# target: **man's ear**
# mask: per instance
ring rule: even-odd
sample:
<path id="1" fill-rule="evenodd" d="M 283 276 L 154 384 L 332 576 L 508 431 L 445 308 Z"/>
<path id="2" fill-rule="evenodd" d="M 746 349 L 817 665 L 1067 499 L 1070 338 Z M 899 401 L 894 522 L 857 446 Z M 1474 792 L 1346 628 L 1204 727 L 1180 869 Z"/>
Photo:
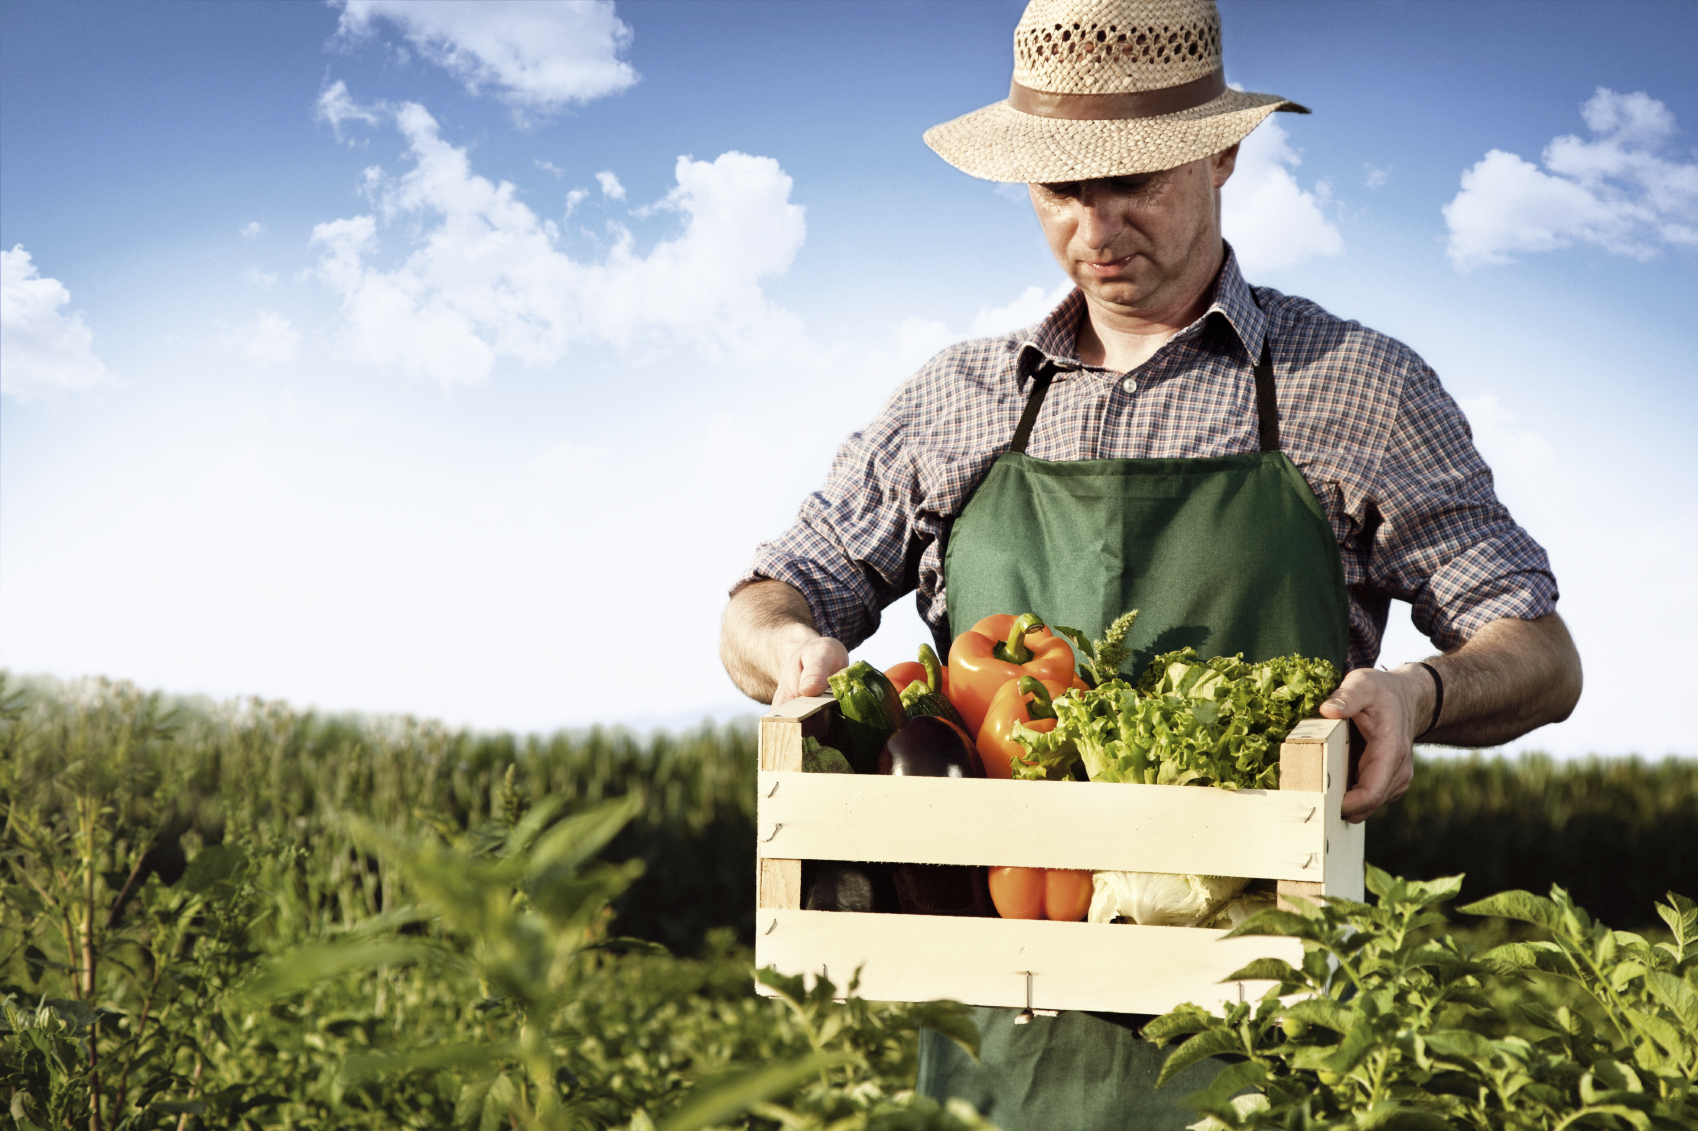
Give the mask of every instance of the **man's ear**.
<path id="1" fill-rule="evenodd" d="M 1239 149 L 1239 142 L 1214 155 L 1209 159 L 1212 182 L 1213 187 L 1218 190 L 1224 185 L 1234 171 L 1236 159 Z"/>

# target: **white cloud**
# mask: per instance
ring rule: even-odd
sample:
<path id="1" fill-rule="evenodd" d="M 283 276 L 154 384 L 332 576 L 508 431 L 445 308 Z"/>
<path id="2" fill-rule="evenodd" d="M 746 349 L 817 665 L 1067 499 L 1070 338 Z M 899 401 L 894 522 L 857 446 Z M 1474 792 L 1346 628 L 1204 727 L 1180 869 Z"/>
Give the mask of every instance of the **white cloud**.
<path id="1" fill-rule="evenodd" d="M 1064 280 L 1056 289 L 1047 293 L 1039 286 L 1028 287 L 1018 298 L 1000 307 L 981 307 L 972 324 L 972 337 L 983 337 L 1003 334 L 1035 324 L 1051 312 L 1075 287 L 1071 281 Z"/>
<path id="2" fill-rule="evenodd" d="M 789 201 L 792 181 L 773 159 L 729 151 L 712 162 L 677 159 L 677 185 L 656 207 L 681 215 L 684 231 L 640 256 L 631 233 L 615 225 L 615 243 L 600 262 L 579 262 L 557 249 L 558 229 L 517 200 L 515 187 L 473 174 L 465 150 L 443 142 L 431 114 L 414 103 L 398 110 L 396 122 L 409 141 L 415 166 L 397 180 L 368 170 L 367 188 L 385 219 L 404 216 L 424 226 L 412 255 L 390 270 L 373 266 L 380 245 L 376 218 L 363 215 L 316 225 L 311 242 L 321 251 L 316 273 L 341 299 L 349 343 L 358 357 L 376 364 L 397 365 L 447 386 L 485 381 L 498 357 L 537 367 L 557 362 L 575 342 L 596 341 L 633 354 L 682 343 L 716 357 L 796 332 L 795 319 L 769 304 L 761 281 L 786 271 L 805 237 L 804 208 Z"/>
<path id="3" fill-rule="evenodd" d="M 1324 181 L 1312 192 L 1302 189 L 1290 170 L 1301 162 L 1299 155 L 1288 145 L 1288 134 L 1270 117 L 1242 141 L 1233 174 L 1222 190 L 1222 223 L 1224 236 L 1230 241 L 1246 274 L 1285 269 L 1316 257 L 1341 255 L 1345 249 L 1341 233 L 1326 217 L 1322 208 L 1330 193 Z"/>
<path id="4" fill-rule="evenodd" d="M 550 173 L 558 179 L 564 175 L 564 171 L 549 161 L 537 159 L 533 162 L 539 170 L 545 171 Z"/>
<path id="5" fill-rule="evenodd" d="M 1073 282 L 1065 280 L 1053 290 L 1047 292 L 1040 286 L 1030 286 L 1012 301 L 1000 306 L 980 308 L 966 332 L 953 331 L 943 322 L 910 316 L 897 327 L 894 368 L 900 377 L 906 377 L 949 345 L 973 338 L 994 336 L 1025 328 L 1043 320 L 1074 288 Z M 875 355 L 868 367 L 874 381 L 883 380 L 885 357 Z"/>
<path id="6" fill-rule="evenodd" d="M 338 140 L 342 140 L 342 124 L 347 121 L 359 121 L 374 125 L 380 121 L 379 107 L 368 107 L 357 104 L 349 94 L 345 82 L 340 79 L 322 91 L 316 103 L 315 116 L 331 125 Z"/>
<path id="7" fill-rule="evenodd" d="M 623 200 L 626 196 L 626 191 L 615 174 L 609 170 L 596 173 L 597 180 L 604 195 L 612 199 Z"/>
<path id="8" fill-rule="evenodd" d="M 932 357 L 951 344 L 964 339 L 965 335 L 953 332 L 942 322 L 925 320 L 917 316 L 909 316 L 896 328 L 897 346 L 895 365 L 900 378 L 911 374 Z"/>
<path id="9" fill-rule="evenodd" d="M 1365 163 L 1366 172 L 1364 183 L 1369 189 L 1376 189 L 1385 185 L 1389 179 L 1390 167 L 1382 168 Z"/>
<path id="10" fill-rule="evenodd" d="M 1497 395 L 1488 393 L 1474 398 L 1460 398 L 1458 402 L 1468 419 L 1476 447 L 1499 476 L 1528 477 L 1539 475 L 1548 470 L 1555 453 L 1555 446 L 1541 434 L 1516 427 L 1517 414 L 1501 403 Z"/>
<path id="11" fill-rule="evenodd" d="M 609 472 L 609 452 L 606 448 L 569 442 L 552 445 L 529 463 L 528 468 L 543 485 L 550 487 L 579 487 L 607 479 Z"/>
<path id="12" fill-rule="evenodd" d="M 254 318 L 236 328 L 221 335 L 217 340 L 218 346 L 256 366 L 267 367 L 286 362 L 294 358 L 301 336 L 286 317 L 274 311 L 259 310 Z"/>
<path id="13" fill-rule="evenodd" d="M 111 376 L 92 348 L 93 333 L 80 310 L 67 314 L 60 310 L 70 302 L 70 291 L 56 278 L 41 276 L 30 255 L 20 244 L 9 250 L 0 250 L 0 391 L 24 402 L 56 391 L 87 388 L 111 380 Z"/>
<path id="14" fill-rule="evenodd" d="M 254 220 L 243 226 L 240 230 L 240 234 L 243 238 L 251 240 L 256 239 L 265 232 L 266 228 L 265 224 L 258 220 Z"/>
<path id="15" fill-rule="evenodd" d="M 590 195 L 587 189 L 576 188 L 568 192 L 565 202 L 565 215 L 570 216 L 581 203 Z"/>
<path id="16" fill-rule="evenodd" d="M 1516 255 L 1562 249 L 1580 242 L 1642 260 L 1654 257 L 1665 245 L 1698 246 L 1698 163 L 1675 160 L 1672 142 L 1678 128 L 1668 107 L 1642 92 L 1623 95 L 1601 87 L 1582 108 L 1582 115 L 1593 136 L 1590 141 L 1571 134 L 1553 139 L 1542 154 L 1544 168 L 1496 148 L 1462 174 L 1460 193 L 1442 209 L 1449 231 L 1447 254 L 1458 271 L 1511 262 Z"/>
<path id="17" fill-rule="evenodd" d="M 367 33 L 376 19 L 392 22 L 424 58 L 458 76 L 473 94 L 486 85 L 518 111 L 549 112 L 572 102 L 584 102 L 623 91 L 639 80 L 636 71 L 620 57 L 631 45 L 632 29 L 617 17 L 612 0 L 559 0 L 553 3 L 533 3 L 522 0 L 346 0 L 337 34 L 351 40 Z"/>
<path id="18" fill-rule="evenodd" d="M 242 279 L 245 284 L 264 290 L 270 290 L 277 281 L 277 276 L 273 273 L 269 273 L 257 268 L 249 268 L 243 272 Z"/>

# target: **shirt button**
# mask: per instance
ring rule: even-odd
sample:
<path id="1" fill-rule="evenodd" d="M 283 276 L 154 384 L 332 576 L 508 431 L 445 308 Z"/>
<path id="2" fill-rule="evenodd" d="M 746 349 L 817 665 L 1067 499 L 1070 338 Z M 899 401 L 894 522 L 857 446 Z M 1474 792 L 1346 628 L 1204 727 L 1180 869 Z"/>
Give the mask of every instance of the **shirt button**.
<path id="1" fill-rule="evenodd" d="M 1138 381 L 1133 377 L 1129 376 L 1122 379 L 1121 386 L 1126 393 L 1131 394 L 1136 393 L 1138 386 Z"/>

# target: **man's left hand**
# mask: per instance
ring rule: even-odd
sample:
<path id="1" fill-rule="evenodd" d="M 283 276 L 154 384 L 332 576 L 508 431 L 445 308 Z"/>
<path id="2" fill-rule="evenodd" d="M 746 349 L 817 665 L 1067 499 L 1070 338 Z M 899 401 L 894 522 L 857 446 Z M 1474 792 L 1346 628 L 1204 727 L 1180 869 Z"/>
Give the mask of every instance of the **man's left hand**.
<path id="1" fill-rule="evenodd" d="M 1335 693 L 1321 705 L 1320 714 L 1329 719 L 1352 719 L 1367 742 L 1359 763 L 1356 783 L 1343 797 L 1343 817 L 1358 824 L 1381 807 L 1399 799 L 1409 787 L 1413 776 L 1413 739 L 1431 716 L 1434 693 L 1431 677 L 1419 666 L 1408 665 L 1394 672 L 1362 668 L 1349 672 Z"/>

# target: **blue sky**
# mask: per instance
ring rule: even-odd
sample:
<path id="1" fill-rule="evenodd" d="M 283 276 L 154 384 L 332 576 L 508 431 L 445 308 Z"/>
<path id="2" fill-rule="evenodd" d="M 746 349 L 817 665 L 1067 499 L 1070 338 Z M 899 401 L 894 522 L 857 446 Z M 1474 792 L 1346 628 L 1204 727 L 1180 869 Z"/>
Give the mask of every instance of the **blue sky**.
<path id="1" fill-rule="evenodd" d="M 823 476 L 835 444 L 937 347 L 1035 320 L 1061 292 L 1022 191 L 965 178 L 922 145 L 923 129 L 1004 95 L 1019 3 L 600 4 L 12 3 L 0 8 L 0 245 L 6 257 L 0 405 L 0 663 L 14 671 L 118 676 L 179 692 L 265 695 L 330 709 L 411 712 L 484 727 L 539 729 L 602 722 L 673 725 L 750 711 L 718 668 L 714 647 L 725 587 Z M 1698 9 L 1686 4 L 1268 3 L 1223 4 L 1228 80 L 1308 104 L 1313 116 L 1278 115 L 1251 137 L 1227 195 L 1227 228 L 1251 276 L 1404 339 L 1432 363 L 1465 410 L 1515 516 L 1550 549 L 1589 681 L 1575 718 L 1518 743 L 1562 753 L 1695 753 L 1677 702 L 1698 628 L 1693 286 L 1698 280 L 1698 86 L 1690 62 Z M 888 666 L 924 638 L 907 599 L 859 654 Z M 1390 664 L 1427 654 L 1400 605 L 1382 658 Z"/>

